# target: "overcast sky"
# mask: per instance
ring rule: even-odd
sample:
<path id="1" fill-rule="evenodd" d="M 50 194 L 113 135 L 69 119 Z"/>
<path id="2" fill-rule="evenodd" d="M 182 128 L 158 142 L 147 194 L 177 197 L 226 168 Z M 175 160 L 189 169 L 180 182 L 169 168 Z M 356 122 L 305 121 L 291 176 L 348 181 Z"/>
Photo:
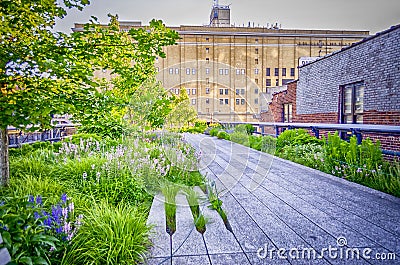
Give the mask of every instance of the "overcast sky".
<path id="1" fill-rule="evenodd" d="M 249 21 L 258 25 L 265 26 L 269 23 L 278 22 L 285 29 L 332 29 L 355 30 L 369 30 L 372 34 L 386 29 L 393 25 L 400 24 L 400 0 L 280 0 L 219 0 L 220 4 L 231 4 L 231 23 L 238 25 L 248 25 Z M 163 20 L 167 26 L 191 25 L 201 25 L 208 24 L 210 12 L 213 1 L 207 0 L 91 0 L 91 5 L 85 8 L 82 12 L 74 10 L 68 10 L 68 14 L 64 19 L 57 21 L 56 30 L 69 33 L 75 22 L 88 22 L 91 16 L 95 16 L 103 23 L 107 23 L 107 13 L 119 14 L 120 21 L 140 21 L 147 25 L 150 20 L 154 18 Z"/>

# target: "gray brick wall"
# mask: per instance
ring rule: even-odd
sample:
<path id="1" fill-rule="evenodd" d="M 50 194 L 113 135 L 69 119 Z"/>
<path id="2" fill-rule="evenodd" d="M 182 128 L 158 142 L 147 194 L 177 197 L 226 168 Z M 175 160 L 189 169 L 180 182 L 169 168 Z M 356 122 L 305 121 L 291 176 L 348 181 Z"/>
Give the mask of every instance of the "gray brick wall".
<path id="1" fill-rule="evenodd" d="M 365 82 L 364 111 L 376 110 L 379 111 L 400 111 L 400 25 L 352 47 L 300 68 L 296 102 L 297 106 L 297 114 L 312 114 L 332 112 L 338 112 L 339 104 L 339 90 L 340 86 L 361 81 Z"/>

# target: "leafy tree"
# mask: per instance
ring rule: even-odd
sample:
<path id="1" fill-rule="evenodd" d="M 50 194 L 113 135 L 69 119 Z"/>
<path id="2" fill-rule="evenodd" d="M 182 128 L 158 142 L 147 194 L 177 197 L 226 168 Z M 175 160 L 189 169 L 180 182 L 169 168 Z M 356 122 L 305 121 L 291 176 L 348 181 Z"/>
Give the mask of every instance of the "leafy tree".
<path id="1" fill-rule="evenodd" d="M 7 186 L 9 177 L 8 146 L 7 127 L 12 126 L 26 130 L 36 130 L 50 127 L 51 114 L 80 113 L 80 117 L 85 118 L 84 114 L 98 106 L 91 106 L 89 100 L 100 94 L 98 89 L 101 83 L 95 79 L 93 74 L 95 70 L 110 69 L 112 74 L 116 76 L 113 81 L 114 89 L 113 95 L 121 101 L 121 109 L 130 96 L 145 80 L 154 74 L 154 68 L 153 63 L 156 56 L 166 56 L 162 51 L 163 46 L 173 44 L 178 37 L 177 33 L 165 28 L 161 21 L 151 21 L 149 28 L 132 29 L 128 32 L 120 31 L 116 16 L 110 16 L 111 20 L 109 27 L 101 27 L 94 19 L 85 26 L 84 32 L 76 32 L 69 35 L 61 33 L 55 33 L 51 31 L 56 19 L 65 16 L 66 11 L 56 0 L 1 0 L 0 5 L 1 22 L 0 33 L 0 41 L 2 45 L 0 52 L 0 153 L 1 183 Z M 75 7 L 81 10 L 85 5 L 89 4 L 89 0 L 63 0 L 64 4 L 69 8 Z M 105 100 L 97 100 L 101 108 L 106 109 Z"/>
<path id="2" fill-rule="evenodd" d="M 174 102 L 173 107 L 166 119 L 167 120 L 167 124 L 172 128 L 182 127 L 184 125 L 189 125 L 189 123 L 193 122 L 196 120 L 197 116 L 197 112 L 193 107 L 191 104 L 190 100 L 186 91 L 186 89 L 181 89 L 180 95 L 176 98 Z"/>

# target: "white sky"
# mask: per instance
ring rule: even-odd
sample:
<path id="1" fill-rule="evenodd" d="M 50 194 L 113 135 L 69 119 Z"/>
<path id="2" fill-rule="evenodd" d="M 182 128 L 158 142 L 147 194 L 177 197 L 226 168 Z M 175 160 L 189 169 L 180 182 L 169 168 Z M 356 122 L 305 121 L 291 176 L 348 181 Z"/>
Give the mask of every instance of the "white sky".
<path id="1" fill-rule="evenodd" d="M 265 26 L 269 23 L 279 22 L 284 29 L 331 29 L 354 30 L 368 30 L 373 34 L 400 23 L 400 0 L 269 0 L 220 0 L 221 5 L 231 4 L 231 24 L 248 25 L 249 20 L 251 24 Z M 101 23 L 108 23 L 107 14 L 118 14 L 121 21 L 141 21 L 145 26 L 152 18 L 161 19 L 168 26 L 191 25 L 201 25 L 208 24 L 210 12 L 213 1 L 209 0 L 91 0 L 92 3 L 81 12 L 76 10 L 68 10 L 68 14 L 64 19 L 57 21 L 56 30 L 69 33 L 75 22 L 88 22 L 91 16 L 96 16 Z"/>

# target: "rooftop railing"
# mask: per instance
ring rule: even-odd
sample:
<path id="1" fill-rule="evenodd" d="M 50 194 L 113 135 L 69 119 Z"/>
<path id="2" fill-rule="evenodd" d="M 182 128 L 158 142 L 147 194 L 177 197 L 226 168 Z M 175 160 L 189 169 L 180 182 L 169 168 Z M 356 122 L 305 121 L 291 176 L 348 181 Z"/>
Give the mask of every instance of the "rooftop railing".
<path id="1" fill-rule="evenodd" d="M 278 137 L 281 131 L 287 129 L 306 129 L 311 130 L 314 134 L 316 138 L 320 138 L 320 130 L 337 131 L 356 136 L 358 144 L 361 144 L 363 138 L 363 134 L 368 133 L 375 133 L 384 134 L 390 136 L 396 136 L 400 137 L 400 126 L 384 125 L 360 124 L 336 124 L 314 123 L 282 123 L 260 122 L 220 122 L 219 123 L 225 126 L 235 126 L 241 124 L 250 124 L 254 126 L 258 129 L 256 133 L 263 135 L 272 135 L 265 133 L 265 128 L 273 128 L 275 132 L 272 136 Z M 387 155 L 400 156 L 400 152 L 391 150 L 382 150 L 382 153 Z"/>

